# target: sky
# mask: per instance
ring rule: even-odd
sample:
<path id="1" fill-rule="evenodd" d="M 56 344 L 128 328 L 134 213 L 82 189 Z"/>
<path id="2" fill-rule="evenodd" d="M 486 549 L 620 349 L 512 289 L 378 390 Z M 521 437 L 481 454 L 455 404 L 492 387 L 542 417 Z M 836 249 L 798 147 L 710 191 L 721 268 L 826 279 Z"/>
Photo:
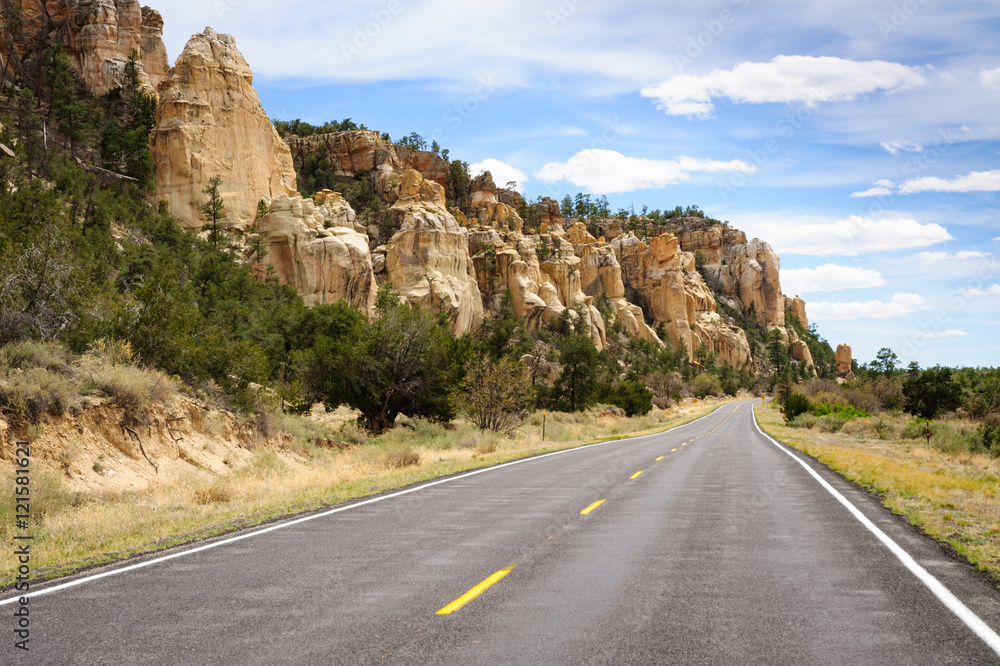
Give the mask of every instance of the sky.
<path id="1" fill-rule="evenodd" d="M 608 197 L 612 210 L 695 206 L 770 244 L 780 253 L 782 291 L 805 299 L 809 320 L 831 344 L 850 343 L 859 362 L 870 362 L 882 346 L 892 348 L 904 364 L 1000 367 L 1000 2 L 928 0 L 729 0 L 701 1 L 492 0 L 488 3 L 424 0 L 333 1 L 175 0 L 161 5 L 169 57 L 175 59 L 190 36 L 208 26 L 233 36 L 255 74 L 254 86 L 271 118 L 319 123 L 346 117 L 398 139 L 415 132 L 478 169 L 489 168 L 499 186 L 513 180 L 527 198 L 584 193 Z"/>

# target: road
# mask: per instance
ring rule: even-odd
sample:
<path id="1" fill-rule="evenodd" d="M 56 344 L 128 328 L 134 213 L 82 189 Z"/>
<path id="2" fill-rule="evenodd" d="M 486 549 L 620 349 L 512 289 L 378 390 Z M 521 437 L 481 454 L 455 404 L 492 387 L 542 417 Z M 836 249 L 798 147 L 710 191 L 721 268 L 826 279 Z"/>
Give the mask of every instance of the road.
<path id="1" fill-rule="evenodd" d="M 752 664 L 999 664 L 1000 657 L 808 470 L 812 469 L 994 632 L 1000 627 L 1000 595 L 979 576 L 882 508 L 874 499 L 811 462 L 804 465 L 756 429 L 750 401 L 724 406 L 708 417 L 663 434 L 577 449 L 457 477 L 232 539 L 219 539 L 198 552 L 172 551 L 173 560 L 151 560 L 134 569 L 108 568 L 103 578 L 70 578 L 71 585 L 31 598 L 31 663 L 58 664 Z"/>

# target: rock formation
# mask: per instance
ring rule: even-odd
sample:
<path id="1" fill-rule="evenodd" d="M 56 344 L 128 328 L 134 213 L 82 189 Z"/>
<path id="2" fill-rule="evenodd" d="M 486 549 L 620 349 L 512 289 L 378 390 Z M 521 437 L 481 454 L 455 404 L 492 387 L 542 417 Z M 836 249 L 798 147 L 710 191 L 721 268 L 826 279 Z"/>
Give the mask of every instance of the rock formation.
<path id="1" fill-rule="evenodd" d="M 716 301 L 711 291 L 695 268 L 695 258 L 692 253 L 680 251 L 680 242 L 673 234 L 665 233 L 652 239 L 649 246 L 630 233 L 615 239 L 612 244 L 622 269 L 626 285 L 636 291 L 655 320 L 664 324 L 668 332 L 671 344 L 684 344 L 692 361 L 697 350 L 703 346 L 707 351 L 717 353 L 719 360 L 739 369 L 748 368 L 752 360 L 748 341 L 743 330 L 726 324 L 716 310 Z"/>
<path id="2" fill-rule="evenodd" d="M 836 368 L 838 377 L 849 379 L 853 379 L 853 365 L 852 348 L 846 344 L 839 344 L 836 350 Z"/>
<path id="3" fill-rule="evenodd" d="M 523 231 L 523 221 L 512 206 L 498 201 L 497 194 L 498 190 L 489 171 L 485 171 L 471 182 L 470 206 L 472 210 L 472 215 L 481 225 L 495 227 L 501 229 L 512 229 L 518 232 Z"/>
<path id="4" fill-rule="evenodd" d="M 351 177 L 360 172 L 369 173 L 383 165 L 387 165 L 398 171 L 402 169 L 403 165 L 392 143 L 384 140 L 377 131 L 367 130 L 353 130 L 348 131 L 302 137 L 289 137 L 289 147 L 297 160 L 303 160 L 306 156 L 318 153 L 325 154 L 334 170 L 335 175 L 343 177 Z"/>
<path id="5" fill-rule="evenodd" d="M 703 269 L 713 287 L 722 292 L 734 295 L 742 306 L 743 311 L 753 316 L 768 329 L 785 327 L 785 307 L 779 279 L 780 259 L 768 243 L 755 239 L 748 244 L 744 232 L 721 225 L 709 227 L 682 232 L 679 237 L 680 245 L 686 252 L 699 253 L 704 257 Z"/>
<path id="6" fill-rule="evenodd" d="M 202 191 L 212 176 L 221 175 L 222 183 L 219 189 L 226 206 L 225 225 L 243 231 L 255 220 L 259 201 L 296 193 L 296 179 L 289 148 L 279 136 L 265 113 L 252 85 L 252 71 L 229 35 L 221 35 L 209 28 L 193 36 L 161 85 L 157 121 L 151 139 L 156 168 L 156 197 L 167 202 L 171 212 L 183 227 L 200 228 L 202 224 L 200 207 L 206 198 Z"/>
<path id="7" fill-rule="evenodd" d="M 34 35 L 46 33 L 48 43 L 61 43 L 84 84 L 92 94 L 101 95 L 116 87 L 122 85 L 129 56 L 134 51 L 138 56 L 140 86 L 155 95 L 157 83 L 162 79 L 167 61 L 166 51 L 162 39 L 162 19 L 158 12 L 147 7 L 142 8 L 137 0 L 22 0 L 21 6 L 25 23 L 23 34 Z"/>
<path id="8" fill-rule="evenodd" d="M 793 298 L 785 297 L 785 308 L 799 321 L 803 328 L 808 329 L 809 323 L 805 307 L 805 302 L 799 297 L 797 296 Z"/>
<path id="9" fill-rule="evenodd" d="M 380 174 L 378 187 L 400 227 L 386 246 L 385 270 L 391 283 L 402 297 L 431 311 L 444 313 L 450 320 L 452 330 L 459 335 L 477 330 L 483 319 L 483 308 L 473 263 L 468 252 L 468 233 L 446 209 L 444 189 L 437 183 L 425 180 L 416 170 L 407 170 L 400 174 L 387 169 Z"/>
<path id="10" fill-rule="evenodd" d="M 262 243 L 268 249 L 263 261 L 273 266 L 280 283 L 296 288 L 306 304 L 331 303 L 344 299 L 367 315 L 372 316 L 376 292 L 376 284 L 367 237 L 353 229 L 355 213 L 341 197 L 329 197 L 324 205 L 316 206 L 312 200 L 281 195 L 272 202 L 269 212 L 262 220 L 258 229 Z"/>

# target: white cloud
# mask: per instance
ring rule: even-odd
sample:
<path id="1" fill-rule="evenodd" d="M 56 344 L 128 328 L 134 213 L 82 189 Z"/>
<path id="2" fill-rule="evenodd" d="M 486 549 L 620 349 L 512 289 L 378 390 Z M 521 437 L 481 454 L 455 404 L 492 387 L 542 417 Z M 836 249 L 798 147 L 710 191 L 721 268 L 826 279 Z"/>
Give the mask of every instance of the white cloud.
<path id="1" fill-rule="evenodd" d="M 947 261 L 963 261 L 978 258 L 985 258 L 991 256 L 990 254 L 976 251 L 962 251 L 952 254 L 945 252 L 921 252 L 916 255 L 921 262 L 927 264 L 941 263 Z"/>
<path id="2" fill-rule="evenodd" d="M 881 90 L 891 93 L 911 88 L 927 86 L 928 82 L 916 69 L 899 64 L 883 61 L 868 61 L 862 62 L 827 56 L 820 57 L 779 55 L 769 62 L 741 62 L 731 70 L 715 70 L 703 76 L 680 75 L 640 90 L 643 96 L 656 99 L 659 107 L 669 115 L 708 116 L 714 111 L 713 98 L 725 97 L 736 103 L 801 102 L 811 105 L 829 101 L 851 101 L 861 95 Z"/>
<path id="3" fill-rule="evenodd" d="M 920 145 L 907 140 L 895 140 L 891 142 L 882 142 L 881 147 L 894 156 L 899 154 L 901 152 L 916 152 L 918 153 L 923 151 L 923 146 Z"/>
<path id="4" fill-rule="evenodd" d="M 992 90 L 1000 90 L 1000 68 L 993 70 L 982 70 L 980 73 L 980 82 L 985 89 Z"/>
<path id="5" fill-rule="evenodd" d="M 802 294 L 816 292 L 875 287 L 883 286 L 887 283 L 880 273 L 876 270 L 830 264 L 826 264 L 816 268 L 796 269 L 781 269 L 780 278 L 785 293 L 792 294 Z"/>
<path id="6" fill-rule="evenodd" d="M 565 180 L 579 187 L 585 187 L 595 194 L 604 194 L 662 187 L 679 183 L 689 179 L 692 172 L 727 172 L 738 171 L 752 174 L 756 168 L 740 160 L 733 160 L 726 162 L 682 156 L 672 160 L 657 160 L 629 157 L 615 151 L 603 149 L 588 149 L 579 152 L 564 163 L 554 162 L 545 164 L 534 176 L 545 182 Z"/>
<path id="7" fill-rule="evenodd" d="M 1000 237 L 996 237 L 991 239 L 993 243 L 994 242 L 1000 242 Z"/>
<path id="8" fill-rule="evenodd" d="M 874 300 L 863 302 L 817 302 L 809 304 L 810 318 L 817 321 L 852 320 L 857 319 L 887 319 L 905 316 L 913 313 L 924 307 L 925 299 L 917 294 L 907 293 L 896 293 L 890 302 L 886 302 Z"/>
<path id="9" fill-rule="evenodd" d="M 1000 295 L 1000 284 L 993 284 L 985 289 L 973 288 L 968 291 L 969 295 L 974 296 L 985 296 Z"/>
<path id="10" fill-rule="evenodd" d="M 899 191 L 903 194 L 910 194 L 929 191 L 938 192 L 954 192 L 961 193 L 977 191 L 992 192 L 1000 191 L 1000 169 L 988 171 L 974 172 L 949 180 L 936 177 L 925 177 L 907 180 L 900 186 Z"/>
<path id="11" fill-rule="evenodd" d="M 873 182 L 874 187 L 867 190 L 853 193 L 849 196 L 857 198 L 879 196 L 886 196 L 892 194 L 892 189 L 894 185 L 892 181 L 885 179 L 884 179 Z"/>
<path id="12" fill-rule="evenodd" d="M 494 182 L 500 188 L 504 188 L 507 182 L 515 181 L 519 187 L 530 181 L 528 176 L 523 172 L 512 166 L 492 158 L 488 158 L 480 162 L 470 165 L 469 172 L 472 177 L 478 176 L 485 171 L 490 171 Z"/>
<path id="13" fill-rule="evenodd" d="M 867 253 L 922 248 L 953 239 L 946 229 L 935 223 L 923 224 L 908 218 L 874 220 L 851 215 L 848 219 L 831 222 L 820 222 L 795 220 L 775 221 L 766 217 L 752 217 L 734 221 L 737 227 L 745 229 L 748 234 L 769 240 L 781 254 L 796 254 L 818 256 L 855 256 Z"/>
<path id="14" fill-rule="evenodd" d="M 970 334 L 964 331 L 956 329 L 949 330 L 934 334 L 927 334 L 927 337 L 932 338 L 964 337 L 966 337 Z"/>

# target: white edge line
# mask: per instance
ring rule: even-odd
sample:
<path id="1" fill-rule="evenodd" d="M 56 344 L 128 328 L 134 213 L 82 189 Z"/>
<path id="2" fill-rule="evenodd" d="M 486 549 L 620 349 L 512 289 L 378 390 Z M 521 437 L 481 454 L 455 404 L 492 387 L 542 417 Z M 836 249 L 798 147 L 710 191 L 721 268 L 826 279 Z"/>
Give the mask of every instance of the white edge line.
<path id="1" fill-rule="evenodd" d="M 720 410 L 734 403 L 728 403 L 720 406 L 708 414 L 688 423 L 660 432 L 633 438 L 612 440 L 571 448 L 530 457 L 476 470 L 456 476 L 429 482 L 416 487 L 361 501 L 274 525 L 245 534 L 214 542 L 179 552 L 81 578 L 16 597 L 0 600 L 0 606 L 16 603 L 23 596 L 33 598 L 73 587 L 103 578 L 120 574 L 233 543 L 249 538 L 371 504 L 391 499 L 439 485 L 456 481 L 511 466 L 534 461 L 553 456 L 565 454 L 605 445 L 658 436 L 678 430 L 710 417 Z"/>
<path id="2" fill-rule="evenodd" d="M 756 413 L 754 408 L 754 425 L 760 434 L 797 462 L 832 495 L 860 522 L 882 542 L 901 562 L 913 574 L 953 613 L 970 629 L 978 636 L 996 653 L 1000 656 L 1000 636 L 935 577 L 915 561 L 913 557 L 879 528 L 845 497 L 834 488 L 801 458 L 762 430 L 756 420 Z"/>

